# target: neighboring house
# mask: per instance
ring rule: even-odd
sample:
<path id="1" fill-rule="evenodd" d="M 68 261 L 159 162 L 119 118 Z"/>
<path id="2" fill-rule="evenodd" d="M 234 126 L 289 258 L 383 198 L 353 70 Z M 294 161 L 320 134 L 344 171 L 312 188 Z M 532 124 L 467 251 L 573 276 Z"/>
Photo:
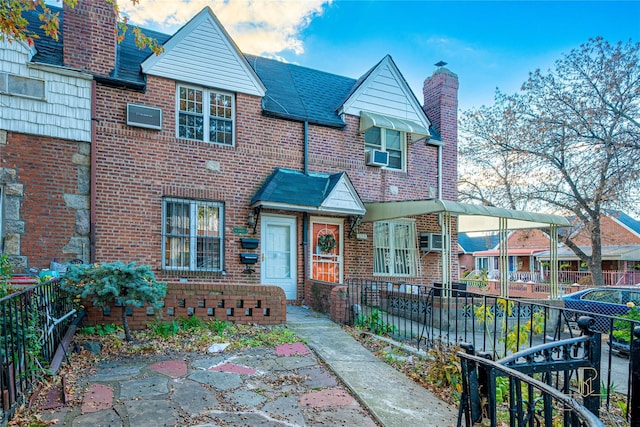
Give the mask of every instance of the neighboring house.
<path id="1" fill-rule="evenodd" d="M 602 268 L 605 273 L 605 281 L 610 284 L 631 284 L 640 283 L 640 221 L 636 220 L 623 212 L 616 210 L 606 210 L 601 217 L 600 223 L 602 247 Z M 558 247 L 558 260 L 565 266 L 565 270 L 572 271 L 587 271 L 587 267 L 579 259 L 575 253 L 566 247 Z M 591 245 L 588 231 L 580 228 L 571 231 L 573 240 L 586 254 L 591 255 Z M 539 255 L 539 259 L 543 262 L 548 261 L 550 253 L 546 252 Z M 626 273 L 623 275 L 606 272 Z"/>
<path id="2" fill-rule="evenodd" d="M 458 256 L 460 267 L 460 276 L 481 272 L 483 270 L 487 272 L 497 269 L 497 260 L 491 259 L 487 256 L 474 256 L 476 252 L 491 250 L 497 248 L 499 244 L 499 234 L 492 232 L 485 233 L 458 233 Z"/>
<path id="3" fill-rule="evenodd" d="M 73 70 L 42 62 L 42 52 L 46 52 L 52 43 L 43 39 L 38 50 L 24 42 L 9 42 L 6 38 L 0 42 L 0 253 L 7 254 L 15 271 L 19 274 L 29 267 L 48 267 L 51 260 L 89 259 L 89 201 L 91 122 L 91 94 L 92 76 L 79 70 Z"/>
<path id="4" fill-rule="evenodd" d="M 610 284 L 625 284 L 640 283 L 640 222 L 620 211 L 607 209 L 601 218 L 602 256 L 602 268 L 606 273 L 605 281 Z M 549 250 L 549 236 L 541 230 L 515 230 L 509 233 L 508 248 L 510 277 L 514 280 L 534 281 L 542 279 L 541 273 L 548 274 Z M 477 236 L 460 233 L 458 239 L 460 250 L 460 265 L 473 266 L 472 271 L 486 269 L 490 277 L 497 274 L 499 251 L 500 247 L 496 233 Z M 558 244 L 558 260 L 561 267 L 560 278 L 564 281 L 576 281 L 588 272 L 587 266 L 582 263 L 574 252 L 562 244 Z M 591 254 L 590 237 L 586 229 L 565 229 L 563 232 L 572 232 L 574 240 L 587 254 Z M 572 275 L 568 272 L 582 272 L 582 275 Z M 626 276 L 617 273 L 631 273 Z"/>
<path id="5" fill-rule="evenodd" d="M 534 277 L 529 273 L 534 273 L 540 269 L 536 261 L 536 255 L 549 249 L 550 240 L 547 234 L 538 229 L 522 229 L 509 232 L 507 241 L 508 269 L 513 280 L 525 279 L 530 280 Z M 471 256 L 472 260 L 465 261 L 474 266 L 474 271 L 486 270 L 489 278 L 497 278 L 498 262 L 500 251 L 499 237 L 496 233 L 471 237 L 461 232 L 459 236 L 459 245 L 465 250 L 467 259 Z"/>
<path id="6" fill-rule="evenodd" d="M 309 304 L 318 298 L 318 285 L 343 283 L 348 279 L 412 280 L 431 285 L 442 277 L 439 252 L 419 252 L 419 233 L 440 233 L 437 213 L 371 222 L 362 221 L 366 203 L 432 199 L 457 200 L 457 76 L 440 67 L 424 83 L 424 105 L 420 104 L 390 56 L 385 56 L 358 80 L 241 53 L 209 7 L 200 12 L 172 36 L 145 30 L 165 47 L 159 57 L 135 47 L 130 33 L 120 45 L 114 40 L 115 16 L 104 0 L 82 0 L 75 9 L 63 9 L 61 42 L 35 41 L 36 57 L 23 57 L 23 68 L 49 67 L 69 76 L 81 76 L 90 87 L 81 93 L 93 100 L 92 112 L 77 119 L 85 133 L 69 138 L 82 141 L 84 167 L 90 165 L 91 181 L 83 190 L 91 202 L 82 212 L 90 212 L 91 233 L 87 253 L 66 253 L 60 246 L 39 256 L 42 247 L 60 238 L 53 228 L 33 237 L 34 245 L 20 248 L 20 255 L 43 265 L 55 256 L 65 261 L 82 255 L 85 261 L 134 261 L 152 266 L 158 279 L 170 284 L 162 316 L 195 314 L 244 322 L 277 323 L 284 321 L 284 301 Z M 49 139 L 36 164 L 14 162 L 19 175 L 48 161 L 54 166 L 62 161 L 56 153 L 63 142 Z M 145 325 L 152 309 L 133 312 L 133 326 Z M 52 173 L 55 179 L 80 178 L 75 169 Z M 89 312 L 91 320 L 104 321 L 110 310 Z M 17 146 L 18 135 L 9 132 L 7 148 Z M 61 184 L 53 192 L 71 192 L 72 185 Z M 78 218 L 65 220 L 72 232 Z"/>

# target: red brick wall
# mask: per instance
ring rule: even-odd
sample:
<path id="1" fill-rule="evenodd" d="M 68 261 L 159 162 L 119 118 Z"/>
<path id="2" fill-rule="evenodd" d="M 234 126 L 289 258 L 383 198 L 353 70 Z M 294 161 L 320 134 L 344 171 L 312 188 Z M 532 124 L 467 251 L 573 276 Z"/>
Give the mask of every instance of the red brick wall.
<path id="1" fill-rule="evenodd" d="M 606 215 L 602 215 L 600 221 L 602 245 L 604 246 L 625 245 L 635 245 L 640 244 L 640 237 L 613 219 Z M 591 245 L 589 230 L 581 229 L 573 240 L 579 245 Z"/>
<path id="2" fill-rule="evenodd" d="M 82 0 L 73 8 L 64 5 L 64 15 L 62 32 L 64 40 L 63 61 L 65 66 L 106 76 L 114 69 L 117 44 L 116 39 L 116 16 L 112 5 L 103 0 Z"/>
<path id="3" fill-rule="evenodd" d="M 16 182 L 23 185 L 23 196 L 20 202 L 20 218 L 24 223 L 24 232 L 20 236 L 20 255 L 27 258 L 27 267 L 48 268 L 51 261 L 55 258 L 64 263 L 78 256 L 63 252 L 63 247 L 68 244 L 71 238 L 77 235 L 75 228 L 76 224 L 75 217 L 76 211 L 65 204 L 63 194 L 79 194 L 78 167 L 71 158 L 78 153 L 79 142 L 9 132 L 7 136 L 7 145 L 0 144 L 1 167 L 17 170 Z"/>
<path id="4" fill-rule="evenodd" d="M 511 233 L 508 239 L 508 249 L 534 249 L 549 250 L 550 244 L 549 238 L 543 231 L 536 229 L 528 229 L 524 230 L 516 230 Z"/>
<path id="5" fill-rule="evenodd" d="M 457 111 L 458 103 L 457 99 L 458 83 L 457 75 L 444 68 L 438 68 L 432 76 L 426 79 L 423 86 L 424 106 L 424 111 L 434 127 L 440 131 L 442 140 L 445 144 L 443 148 L 443 192 L 440 199 L 457 201 Z"/>
<path id="6" fill-rule="evenodd" d="M 193 281 L 186 283 L 169 283 L 164 307 L 155 310 L 151 307 L 134 308 L 127 320 L 132 329 L 143 329 L 156 320 L 169 321 L 174 318 L 187 317 L 192 314 L 204 320 L 226 320 L 243 324 L 281 324 L 286 322 L 286 301 L 284 293 L 279 287 L 271 286 L 254 286 L 237 283 L 230 283 L 223 285 L 214 285 L 204 282 Z M 99 324 L 120 323 L 122 307 L 110 307 L 110 311 L 107 316 L 102 309 L 93 307 L 88 303 L 86 323 L 91 324 Z"/>

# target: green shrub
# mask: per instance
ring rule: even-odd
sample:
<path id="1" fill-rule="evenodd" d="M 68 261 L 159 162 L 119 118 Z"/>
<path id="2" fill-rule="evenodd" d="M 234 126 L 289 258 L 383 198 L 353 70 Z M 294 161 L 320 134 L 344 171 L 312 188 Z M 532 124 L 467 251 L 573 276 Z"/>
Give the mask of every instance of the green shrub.
<path id="1" fill-rule="evenodd" d="M 61 288 L 75 297 L 82 299 L 90 298 L 95 307 L 104 307 L 113 305 L 122 307 L 122 324 L 127 342 L 133 340 L 128 325 L 126 313 L 126 306 L 141 307 L 147 304 L 157 308 L 162 306 L 166 292 L 166 283 L 156 282 L 154 275 L 149 266 L 136 266 L 134 262 L 126 264 L 119 262 L 88 265 L 69 265 L 68 269 L 61 282 Z"/>

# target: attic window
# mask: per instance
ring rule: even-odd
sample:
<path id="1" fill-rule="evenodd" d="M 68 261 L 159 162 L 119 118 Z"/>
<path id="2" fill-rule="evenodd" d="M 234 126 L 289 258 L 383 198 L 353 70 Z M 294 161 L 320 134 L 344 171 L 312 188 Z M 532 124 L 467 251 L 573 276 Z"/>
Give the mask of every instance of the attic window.
<path id="1" fill-rule="evenodd" d="M 20 76 L 7 73 L 0 73 L 0 93 L 4 93 L 12 95 L 37 99 L 45 99 L 45 84 L 44 80 Z"/>
<path id="2" fill-rule="evenodd" d="M 388 154 L 388 163 L 387 168 L 392 169 L 403 170 L 406 157 L 406 137 L 404 132 L 376 127 L 372 127 L 364 132 L 365 146 L 365 152 L 375 150 L 386 151 Z"/>
<path id="3" fill-rule="evenodd" d="M 201 88 L 190 87 L 179 85 L 177 93 L 177 106 L 178 114 L 177 133 L 179 138 L 183 138 L 226 145 L 234 145 L 234 133 L 235 101 L 233 94 Z"/>

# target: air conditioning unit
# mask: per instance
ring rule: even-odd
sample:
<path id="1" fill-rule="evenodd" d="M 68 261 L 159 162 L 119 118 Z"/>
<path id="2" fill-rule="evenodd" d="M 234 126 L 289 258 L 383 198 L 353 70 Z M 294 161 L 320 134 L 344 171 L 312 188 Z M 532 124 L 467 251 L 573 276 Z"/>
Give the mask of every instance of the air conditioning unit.
<path id="1" fill-rule="evenodd" d="M 158 130 L 162 130 L 162 111 L 160 108 L 128 103 L 127 106 L 127 125 Z"/>
<path id="2" fill-rule="evenodd" d="M 442 251 L 443 246 L 442 235 L 438 233 L 432 233 L 431 232 L 429 245 L 430 251 Z"/>
<path id="3" fill-rule="evenodd" d="M 385 151 L 377 150 L 367 150 L 365 155 L 366 161 L 366 165 L 379 167 L 388 166 L 389 162 L 389 153 Z"/>
<path id="4" fill-rule="evenodd" d="M 438 251 L 442 251 L 442 235 L 438 233 L 420 233 L 420 250 L 424 252 Z"/>

